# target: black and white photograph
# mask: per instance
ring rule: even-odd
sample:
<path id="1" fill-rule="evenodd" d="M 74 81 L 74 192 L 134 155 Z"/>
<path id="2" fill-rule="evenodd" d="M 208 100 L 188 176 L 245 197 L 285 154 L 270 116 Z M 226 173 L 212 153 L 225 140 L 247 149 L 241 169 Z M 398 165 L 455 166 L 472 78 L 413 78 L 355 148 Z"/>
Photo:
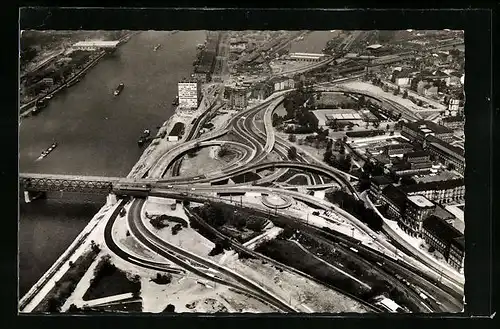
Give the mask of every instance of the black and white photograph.
<path id="1" fill-rule="evenodd" d="M 49 314 L 198 313 L 206 314 L 351 313 L 464 313 L 465 205 L 465 31 L 453 29 L 347 30 L 86 30 L 27 29 L 19 31 L 19 138 L 18 313 Z"/>

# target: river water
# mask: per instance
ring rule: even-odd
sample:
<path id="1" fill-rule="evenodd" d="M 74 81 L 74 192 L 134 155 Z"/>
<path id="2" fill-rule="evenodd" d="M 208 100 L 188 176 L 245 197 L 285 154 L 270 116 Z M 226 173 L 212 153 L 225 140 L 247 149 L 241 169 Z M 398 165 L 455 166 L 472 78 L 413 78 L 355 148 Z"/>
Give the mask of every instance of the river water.
<path id="1" fill-rule="evenodd" d="M 327 42 L 332 39 L 337 35 L 338 35 L 339 31 L 329 32 L 331 31 L 314 31 L 309 33 L 301 40 L 293 41 L 290 52 L 292 53 L 296 52 L 311 53 L 322 53 L 322 49 L 326 46 Z"/>
<path id="2" fill-rule="evenodd" d="M 19 130 L 19 160 L 20 172 L 88 175 L 99 176 L 126 176 L 143 152 L 137 145 L 137 140 L 144 129 L 151 129 L 151 133 L 174 113 L 171 103 L 177 92 L 177 82 L 192 73 L 192 65 L 196 55 L 196 46 L 205 40 L 205 31 L 183 31 L 172 34 L 168 32 L 148 31 L 135 35 L 125 44 L 119 47 L 114 54 L 104 58 L 88 72 L 81 82 L 54 96 L 49 105 L 38 116 L 23 118 Z M 24 295 L 72 242 L 104 202 L 103 198 L 55 193 L 53 197 L 28 204 L 20 203 L 19 243 L 19 296 Z M 36 158 L 55 140 L 59 143 L 58 147 L 43 160 L 36 162 Z M 121 81 L 126 86 L 118 98 L 111 95 Z M 152 50 L 157 43 L 162 45 L 156 52 Z"/>

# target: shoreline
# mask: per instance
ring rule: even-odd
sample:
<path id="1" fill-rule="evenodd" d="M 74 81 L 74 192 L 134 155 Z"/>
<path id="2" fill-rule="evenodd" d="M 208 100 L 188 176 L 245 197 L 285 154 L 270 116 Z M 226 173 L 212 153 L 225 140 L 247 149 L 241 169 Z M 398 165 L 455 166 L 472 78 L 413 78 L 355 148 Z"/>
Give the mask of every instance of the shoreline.
<path id="1" fill-rule="evenodd" d="M 102 50 L 98 52 L 98 56 L 88 63 L 88 64 L 72 77 L 67 81 L 59 86 L 48 92 L 46 95 L 50 95 L 54 96 L 61 91 L 66 88 L 67 84 L 73 82 L 99 63 L 99 62 L 107 53 Z M 21 105 L 19 102 L 19 118 L 24 118 L 30 114 L 34 105 L 41 97 L 39 96 L 26 103 Z M 118 47 L 129 41 L 131 37 L 141 32 L 139 31 L 132 31 L 124 36 L 118 40 L 119 42 L 117 46 Z"/>
<path id="2" fill-rule="evenodd" d="M 197 109 L 189 111 L 177 107 L 169 117 L 165 120 L 150 144 L 145 148 L 141 155 L 134 164 L 126 178 L 141 178 L 149 169 L 153 161 L 158 159 L 161 151 L 165 152 L 172 147 L 185 139 L 189 131 L 192 119 L 201 113 L 208 105 L 212 99 L 208 94 L 204 94 Z M 110 215 L 110 210 L 115 208 L 120 201 L 109 197 L 106 202 L 92 217 L 87 225 L 52 265 L 23 296 L 19 296 L 19 286 L 18 289 L 18 312 L 31 312 L 23 310 L 32 306 L 34 300 L 42 300 L 45 296 L 40 297 L 40 294 L 49 287 L 51 282 L 60 275 L 68 261 L 80 256 L 81 252 L 88 243 L 87 237 L 93 233 L 98 225 L 102 220 Z M 181 139 L 177 142 L 169 142 L 164 138 L 160 138 L 164 132 L 166 136 L 176 122 L 183 122 L 186 127 L 186 131 Z M 127 41 L 134 35 L 142 31 L 133 31 L 119 40 Z M 87 70 L 96 65 L 98 61 L 97 59 L 93 64 L 83 70 Z M 173 34 L 178 31 L 172 31 Z"/>

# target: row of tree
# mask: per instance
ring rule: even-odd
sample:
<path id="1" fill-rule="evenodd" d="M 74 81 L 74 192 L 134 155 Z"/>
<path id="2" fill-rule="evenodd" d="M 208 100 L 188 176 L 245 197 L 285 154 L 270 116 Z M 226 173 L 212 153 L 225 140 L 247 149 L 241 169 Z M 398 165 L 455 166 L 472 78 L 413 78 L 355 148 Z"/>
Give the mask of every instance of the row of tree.
<path id="1" fill-rule="evenodd" d="M 372 230 L 376 231 L 380 231 L 383 223 L 381 218 L 371 209 L 365 207 L 363 201 L 357 200 L 349 194 L 340 190 L 336 190 L 338 191 L 330 192 L 325 195 L 330 202 L 339 204 L 341 208 L 345 210 L 369 226 Z"/>

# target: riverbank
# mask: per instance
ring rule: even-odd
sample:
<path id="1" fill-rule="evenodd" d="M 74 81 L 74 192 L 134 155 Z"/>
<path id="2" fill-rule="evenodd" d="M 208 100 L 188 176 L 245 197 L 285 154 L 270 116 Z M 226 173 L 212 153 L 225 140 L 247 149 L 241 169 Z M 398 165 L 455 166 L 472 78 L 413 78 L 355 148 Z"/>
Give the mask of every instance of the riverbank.
<path id="1" fill-rule="evenodd" d="M 137 148 L 137 138 L 145 128 L 153 129 L 166 120 L 175 124 L 174 110 L 170 105 L 177 92 L 177 81 L 192 73 L 192 62 L 196 52 L 196 45 L 202 42 L 205 37 L 204 31 L 170 32 L 143 31 L 117 50 L 116 56 L 106 57 L 78 84 L 54 99 L 43 117 L 27 117 L 20 128 L 20 172 L 72 174 L 77 175 L 126 176 L 139 159 L 149 158 L 146 149 Z M 22 206 L 30 211 L 21 212 L 20 235 L 25 242 L 20 247 L 20 286 L 24 286 L 21 293 L 25 294 L 34 285 L 42 283 L 40 277 L 48 273 L 62 253 L 70 247 L 75 238 L 104 204 L 99 202 L 94 210 L 86 209 L 86 216 L 76 212 L 73 203 L 60 204 L 51 199 Z M 61 146 L 42 161 L 34 162 L 40 151 L 52 142 L 55 135 Z M 85 221 L 67 242 L 51 235 L 55 231 L 61 237 L 66 237 L 67 226 L 74 226 L 75 217 Z M 126 88 L 120 97 L 113 97 L 112 92 L 119 82 L 125 82 Z M 155 52 L 152 48 L 160 42 L 163 46 Z M 46 238 L 57 240 L 47 247 Z M 168 124 L 164 124 L 164 130 L 171 128 Z M 56 275 L 65 269 L 63 264 Z M 180 110 L 178 115 L 187 114 Z"/>
<path id="2" fill-rule="evenodd" d="M 68 84 L 72 84 L 74 82 L 89 70 L 93 67 L 106 55 L 106 51 L 100 51 L 96 58 L 93 59 L 83 67 L 83 68 L 67 81 L 59 86 L 56 87 L 43 96 L 43 97 L 50 96 L 54 96 L 59 92 L 67 88 Z M 20 118 L 26 117 L 30 114 L 36 102 L 42 98 L 42 97 L 35 97 L 34 99 L 20 106 Z M 122 45 L 128 41 L 129 41 L 132 36 L 138 33 L 138 31 L 134 31 L 127 34 L 118 40 L 119 42 L 118 46 Z"/>

